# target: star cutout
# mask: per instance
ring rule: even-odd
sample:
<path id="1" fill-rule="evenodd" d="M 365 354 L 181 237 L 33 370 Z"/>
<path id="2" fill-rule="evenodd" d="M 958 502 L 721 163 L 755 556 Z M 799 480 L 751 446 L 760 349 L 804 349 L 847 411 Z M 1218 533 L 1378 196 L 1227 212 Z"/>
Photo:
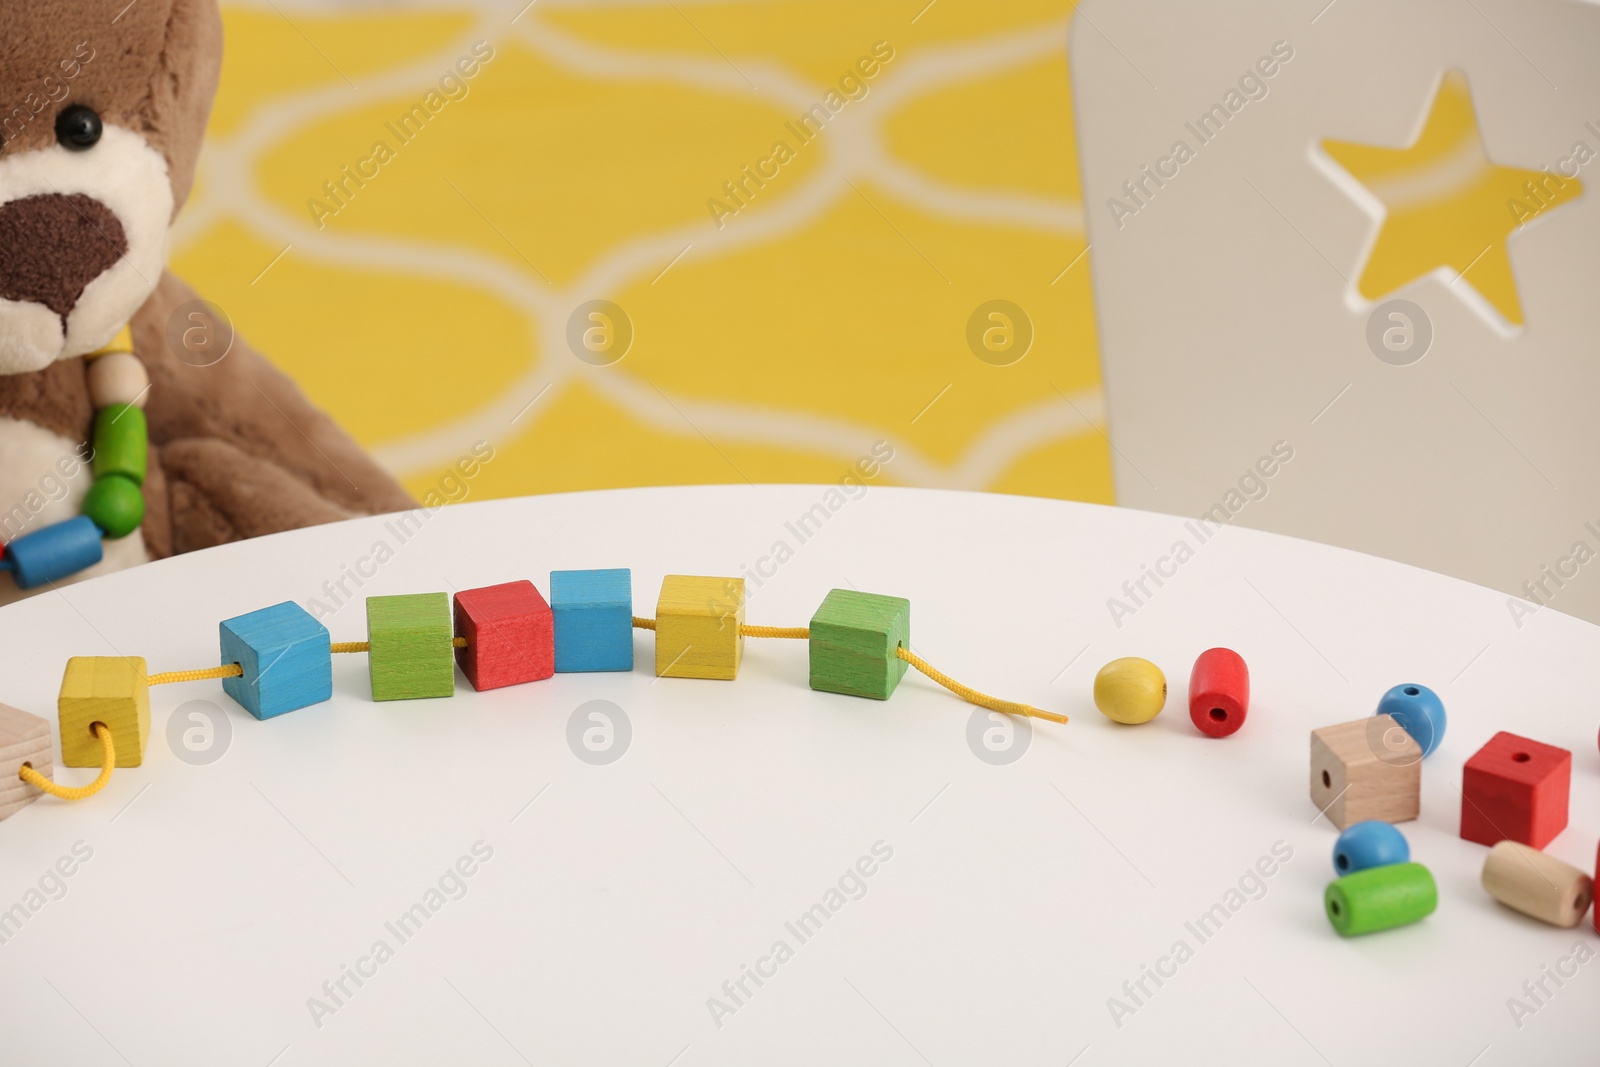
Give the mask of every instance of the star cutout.
<path id="1" fill-rule="evenodd" d="M 1397 149 L 1331 140 L 1322 141 L 1323 151 L 1381 205 L 1381 222 L 1356 286 L 1361 297 L 1373 302 L 1434 271 L 1443 269 L 1451 288 L 1469 287 L 1507 324 L 1520 327 L 1525 322 L 1506 246 L 1511 236 L 1525 224 L 1582 194 L 1581 182 L 1552 172 L 1500 165 L 1490 161 L 1482 141 L 1465 75 L 1452 70 L 1443 75 L 1420 134 L 1409 147 Z"/>

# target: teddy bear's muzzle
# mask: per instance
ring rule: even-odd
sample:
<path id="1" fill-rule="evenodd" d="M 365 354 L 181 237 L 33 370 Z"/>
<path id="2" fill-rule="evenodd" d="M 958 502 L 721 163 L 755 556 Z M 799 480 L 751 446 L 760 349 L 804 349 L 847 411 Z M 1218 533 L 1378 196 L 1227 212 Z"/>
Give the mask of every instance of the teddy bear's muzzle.
<path id="1" fill-rule="evenodd" d="M 67 194 L 53 193 L 20 198 L 0 205 L 0 299 L 41 304 L 59 317 L 65 331 L 67 318 L 86 287 L 128 253 L 128 242 L 122 224 L 112 210 L 93 197 L 81 193 Z"/>

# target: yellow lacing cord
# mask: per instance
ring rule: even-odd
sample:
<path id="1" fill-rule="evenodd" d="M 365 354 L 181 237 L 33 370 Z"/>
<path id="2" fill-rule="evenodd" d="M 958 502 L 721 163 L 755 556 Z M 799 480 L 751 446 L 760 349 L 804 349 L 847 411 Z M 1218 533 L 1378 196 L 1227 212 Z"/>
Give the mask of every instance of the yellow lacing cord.
<path id="1" fill-rule="evenodd" d="M 242 666 L 238 662 L 207 669 L 168 672 L 147 676 L 147 685 L 155 685 L 242 676 L 243 672 Z"/>
<path id="2" fill-rule="evenodd" d="M 25 762 L 17 774 L 21 780 L 48 794 L 66 800 L 77 800 L 86 798 L 98 792 L 110 781 L 115 765 L 115 747 L 111 731 L 104 723 L 96 722 L 91 725 L 92 731 L 101 742 L 103 754 L 100 774 L 92 783 L 81 787 L 68 787 L 59 785 L 41 774 Z"/>
<path id="3" fill-rule="evenodd" d="M 942 686 L 969 702 L 1001 713 L 1039 718 L 1063 724 L 1070 722 L 1067 716 L 1046 712 L 1029 705 L 1001 700 L 987 695 L 958 682 L 934 668 L 920 657 L 898 645 L 896 651 L 897 656 Z"/>
<path id="4" fill-rule="evenodd" d="M 898 657 L 962 699 L 975 705 L 1006 714 L 1039 718 L 1063 724 L 1070 723 L 1067 716 L 1052 713 L 1024 704 L 1000 700 L 958 682 L 934 668 L 920 657 L 897 645 L 896 652 Z M 741 624 L 739 629 L 742 636 L 757 638 L 809 639 L 810 633 L 808 627 L 778 627 Z M 656 630 L 656 620 L 633 616 L 633 626 L 641 629 Z"/>
<path id="5" fill-rule="evenodd" d="M 757 626 L 745 624 L 740 626 L 740 634 L 747 637 L 764 638 L 809 639 L 809 629 L 805 627 L 785 627 Z"/>
<path id="6" fill-rule="evenodd" d="M 1063 724 L 1070 723 L 1067 716 L 1047 712 L 1029 705 L 995 698 L 963 684 L 944 674 L 913 653 L 899 645 L 896 650 L 897 656 L 937 683 L 969 703 L 1002 713 L 1043 719 Z M 243 673 L 241 666 L 236 663 L 203 670 L 169 672 L 148 677 L 150 685 L 239 676 Z M 805 627 L 777 627 L 740 624 L 740 635 L 754 638 L 809 639 L 809 629 Z M 370 641 L 332 643 L 330 647 L 332 653 L 349 653 L 370 652 Z M 636 616 L 631 619 L 634 627 L 653 631 L 657 628 L 655 620 Z M 468 647 L 466 638 L 454 637 L 451 644 L 457 648 Z"/>

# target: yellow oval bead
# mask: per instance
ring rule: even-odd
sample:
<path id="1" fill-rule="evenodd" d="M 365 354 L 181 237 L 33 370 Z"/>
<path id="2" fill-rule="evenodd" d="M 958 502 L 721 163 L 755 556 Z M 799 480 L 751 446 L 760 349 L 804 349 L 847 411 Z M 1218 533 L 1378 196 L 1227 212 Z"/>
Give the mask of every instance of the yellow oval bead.
<path id="1" fill-rule="evenodd" d="M 1140 724 L 1150 721 L 1163 710 L 1168 688 L 1163 672 L 1153 663 L 1140 657 L 1124 657 L 1109 662 L 1097 673 L 1094 685 L 1094 701 L 1100 711 L 1114 721 L 1126 724 Z"/>

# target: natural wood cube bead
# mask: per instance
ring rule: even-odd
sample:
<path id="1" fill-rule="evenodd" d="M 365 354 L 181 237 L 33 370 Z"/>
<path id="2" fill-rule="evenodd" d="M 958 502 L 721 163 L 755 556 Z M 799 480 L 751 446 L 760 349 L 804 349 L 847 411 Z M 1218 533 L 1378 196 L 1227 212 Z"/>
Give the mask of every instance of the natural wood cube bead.
<path id="1" fill-rule="evenodd" d="M 110 729 L 115 749 L 115 766 L 119 768 L 140 767 L 149 732 L 149 696 L 146 660 L 140 657 L 71 657 L 67 663 L 58 702 L 63 765 L 71 767 L 101 767 L 103 747 L 91 728 L 95 722 L 102 722 Z"/>
<path id="2" fill-rule="evenodd" d="M 656 630 L 656 676 L 734 680 L 742 657 L 743 638 L 740 631 L 745 619 L 745 586 L 743 578 L 668 575 L 664 579 L 657 607 Z"/>
<path id="3" fill-rule="evenodd" d="M 1511 840 L 1503 840 L 1492 847 L 1485 861 L 1481 878 L 1484 889 L 1499 903 L 1548 924 L 1568 928 L 1575 927 L 1584 917 L 1593 899 L 1593 881 L 1584 872 L 1536 849 Z"/>
<path id="4" fill-rule="evenodd" d="M 1416 819 L 1420 810 L 1421 747 L 1392 717 L 1380 715 L 1311 731 L 1310 795 L 1313 802 L 1341 830 L 1357 822 L 1374 818 L 1393 823 Z"/>
<path id="5" fill-rule="evenodd" d="M 20 779 L 19 772 L 25 763 L 47 777 L 53 774 L 51 729 L 48 720 L 0 703 L 0 821 L 8 817 L 42 795 L 41 791 Z"/>

